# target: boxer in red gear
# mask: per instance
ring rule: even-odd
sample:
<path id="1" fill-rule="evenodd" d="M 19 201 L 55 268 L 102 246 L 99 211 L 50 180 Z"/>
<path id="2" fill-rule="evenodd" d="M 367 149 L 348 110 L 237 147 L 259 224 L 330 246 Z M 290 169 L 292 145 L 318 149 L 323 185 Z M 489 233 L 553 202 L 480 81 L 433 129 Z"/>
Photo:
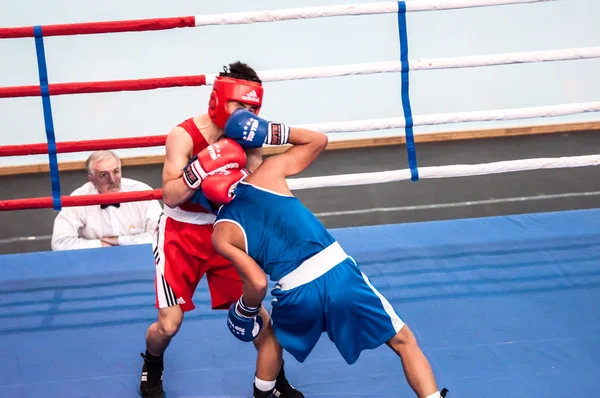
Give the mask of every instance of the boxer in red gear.
<path id="1" fill-rule="evenodd" d="M 162 379 L 164 367 L 163 354 L 171 340 L 177 333 L 183 321 L 184 313 L 195 308 L 192 298 L 200 279 L 206 274 L 211 298 L 212 309 L 227 309 L 241 297 L 242 285 L 239 275 L 232 264 L 217 253 L 212 244 L 213 223 L 215 219 L 216 210 L 206 198 L 201 189 L 202 181 L 213 172 L 245 167 L 253 171 L 262 161 L 262 148 L 244 150 L 223 137 L 223 128 L 230 114 L 240 107 L 258 115 L 262 102 L 263 91 L 262 84 L 255 71 L 246 64 L 235 62 L 216 78 L 209 102 L 208 112 L 186 120 L 174 128 L 167 136 L 165 157 L 162 179 L 164 210 L 154 235 L 153 246 L 156 269 L 155 287 L 158 318 L 146 331 L 146 352 L 141 355 L 144 360 L 140 386 L 141 397 L 164 398 Z M 262 308 L 260 314 L 266 325 L 255 341 L 257 352 L 255 377 L 261 380 L 276 380 L 276 386 L 281 398 L 304 397 L 301 393 L 293 388 L 287 381 L 283 369 L 282 350 L 273 333 L 268 313 Z"/>

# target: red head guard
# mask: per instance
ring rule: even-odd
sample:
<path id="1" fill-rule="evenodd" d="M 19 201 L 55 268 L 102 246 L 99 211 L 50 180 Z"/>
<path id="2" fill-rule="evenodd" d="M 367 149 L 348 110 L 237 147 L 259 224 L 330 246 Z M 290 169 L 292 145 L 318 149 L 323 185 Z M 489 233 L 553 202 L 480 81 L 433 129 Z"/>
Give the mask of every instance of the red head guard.
<path id="1" fill-rule="evenodd" d="M 212 121 L 219 127 L 223 129 L 230 115 L 227 111 L 227 101 L 235 101 L 253 106 L 257 108 L 256 113 L 257 115 L 262 104 L 263 92 L 263 88 L 260 83 L 251 81 L 227 77 L 219 76 L 215 80 L 209 103 L 208 113 Z"/>

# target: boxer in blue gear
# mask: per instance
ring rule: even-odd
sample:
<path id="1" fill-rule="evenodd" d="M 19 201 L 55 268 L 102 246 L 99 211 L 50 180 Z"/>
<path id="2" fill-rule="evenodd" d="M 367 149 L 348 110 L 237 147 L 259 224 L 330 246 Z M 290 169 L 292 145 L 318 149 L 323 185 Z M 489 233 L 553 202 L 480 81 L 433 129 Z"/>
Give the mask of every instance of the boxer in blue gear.
<path id="1" fill-rule="evenodd" d="M 352 257 L 350 257 L 321 223 L 290 191 L 285 178 L 304 171 L 327 146 L 327 136 L 313 131 L 271 123 L 246 111 L 236 111 L 229 120 L 224 132 L 225 136 L 254 145 L 261 145 L 265 142 L 277 142 L 271 126 L 277 125 L 277 132 L 287 132 L 287 137 L 278 141 L 293 145 L 284 153 L 267 158 L 252 174 L 239 180 L 223 182 L 224 175 L 216 174 L 207 178 L 203 183 L 210 200 L 217 200 L 223 205 L 218 212 L 213 235 L 213 243 L 216 250 L 234 264 L 243 282 L 243 296 L 231 308 L 228 320 L 229 328 L 236 337 L 240 338 L 239 330 L 243 331 L 244 341 L 251 340 L 251 331 L 257 326 L 254 320 L 268 289 L 267 275 L 277 283 L 272 292 L 272 323 L 275 334 L 282 347 L 300 362 L 304 361 L 325 331 L 348 364 L 355 363 L 363 350 L 373 349 L 385 343 L 400 357 L 407 381 L 419 398 L 444 398 L 448 390 L 439 391 L 431 367 L 408 326 L 402 321 L 386 298 L 377 291 Z M 214 193 L 219 189 L 223 191 L 218 196 Z"/>

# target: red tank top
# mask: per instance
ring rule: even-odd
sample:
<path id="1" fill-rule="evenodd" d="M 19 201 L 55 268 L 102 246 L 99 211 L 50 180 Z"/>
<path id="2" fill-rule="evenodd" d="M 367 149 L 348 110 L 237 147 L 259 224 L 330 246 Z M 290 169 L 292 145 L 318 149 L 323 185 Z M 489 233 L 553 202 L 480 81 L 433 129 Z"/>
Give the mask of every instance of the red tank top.
<path id="1" fill-rule="evenodd" d="M 192 118 L 186 120 L 180 124 L 178 126 L 183 128 L 191 137 L 193 141 L 193 149 L 192 153 L 195 155 L 210 145 L 208 143 L 194 122 Z M 201 204 L 194 203 L 190 200 L 178 206 L 183 210 L 193 212 L 209 213 Z"/>

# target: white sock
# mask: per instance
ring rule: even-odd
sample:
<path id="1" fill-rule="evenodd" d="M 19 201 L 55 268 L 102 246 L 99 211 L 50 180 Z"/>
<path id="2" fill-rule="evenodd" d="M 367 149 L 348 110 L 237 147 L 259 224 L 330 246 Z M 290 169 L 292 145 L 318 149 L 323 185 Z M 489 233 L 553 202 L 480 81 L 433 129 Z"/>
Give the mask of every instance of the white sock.
<path id="1" fill-rule="evenodd" d="M 255 379 L 254 383 L 256 387 L 257 388 L 262 391 L 268 391 L 272 390 L 275 386 L 276 384 L 276 380 L 272 381 L 265 381 L 255 377 Z"/>
<path id="2" fill-rule="evenodd" d="M 425 398 L 441 398 L 440 392 L 439 391 L 435 392 L 435 393 L 428 396 Z"/>

